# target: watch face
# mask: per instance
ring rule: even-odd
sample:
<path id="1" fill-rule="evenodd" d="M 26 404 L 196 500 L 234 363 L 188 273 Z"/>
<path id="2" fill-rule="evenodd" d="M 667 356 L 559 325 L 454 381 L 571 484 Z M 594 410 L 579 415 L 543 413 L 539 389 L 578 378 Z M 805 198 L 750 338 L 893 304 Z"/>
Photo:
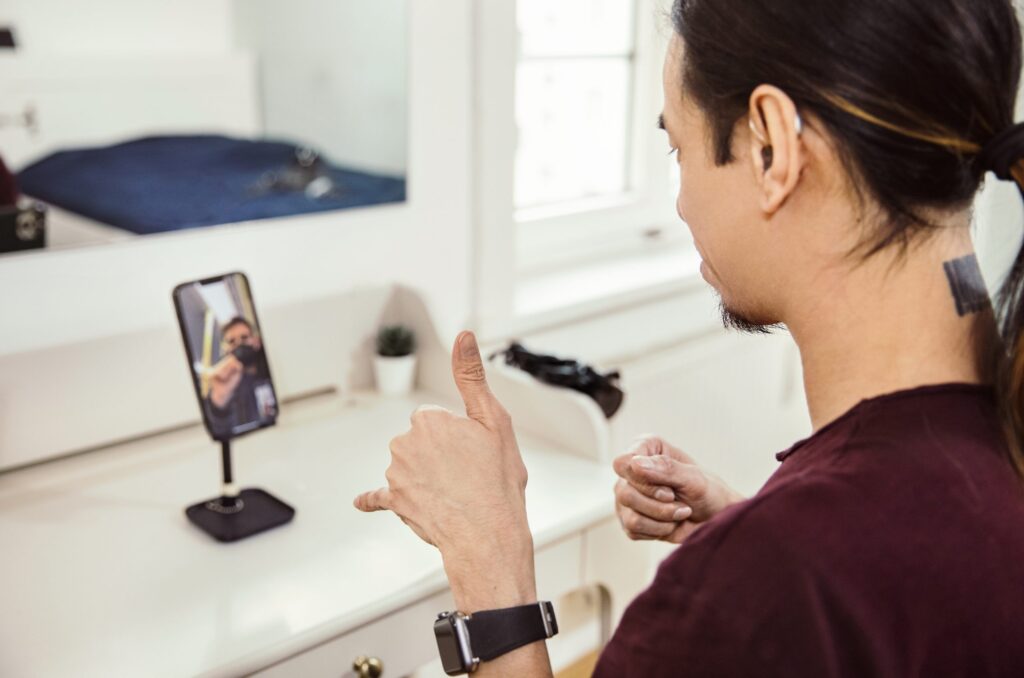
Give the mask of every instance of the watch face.
<path id="1" fill-rule="evenodd" d="M 435 636 L 443 669 L 447 675 L 460 675 L 466 673 L 467 668 L 463 665 L 459 639 L 456 632 L 454 615 L 439 618 L 434 625 Z"/>

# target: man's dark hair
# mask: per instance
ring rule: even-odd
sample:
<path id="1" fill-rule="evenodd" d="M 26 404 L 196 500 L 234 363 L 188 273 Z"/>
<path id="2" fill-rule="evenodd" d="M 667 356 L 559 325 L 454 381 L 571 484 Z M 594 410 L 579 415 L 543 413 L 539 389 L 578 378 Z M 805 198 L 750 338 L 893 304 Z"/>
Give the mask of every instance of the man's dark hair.
<path id="1" fill-rule="evenodd" d="M 672 22 L 684 46 L 681 80 L 684 96 L 691 97 L 709 120 L 716 164 L 731 163 L 733 130 L 748 112 L 750 95 L 761 83 L 777 86 L 792 98 L 807 124 L 820 125 L 832 140 L 863 206 L 870 197 L 885 216 L 877 230 L 866 232 L 860 251 L 868 257 L 894 244 L 905 252 L 914 239 L 936 231 L 928 213 L 964 209 L 971 203 L 988 169 L 981 150 L 1012 127 L 1022 65 L 1020 25 L 1010 0 L 674 0 Z M 1024 479 L 1024 248 L 1020 250 L 999 295 L 998 307 L 1003 343 L 992 357 L 997 390 L 1014 466 Z M 1024 192 L 1024 166 L 1022 162 L 1017 180 Z M 1024 148 L 1015 158 L 1024 160 Z"/>
<path id="2" fill-rule="evenodd" d="M 240 316 L 236 316 L 226 323 L 221 330 L 222 334 L 226 334 L 230 328 L 240 324 L 244 325 L 252 332 L 254 328 L 248 320 Z"/>

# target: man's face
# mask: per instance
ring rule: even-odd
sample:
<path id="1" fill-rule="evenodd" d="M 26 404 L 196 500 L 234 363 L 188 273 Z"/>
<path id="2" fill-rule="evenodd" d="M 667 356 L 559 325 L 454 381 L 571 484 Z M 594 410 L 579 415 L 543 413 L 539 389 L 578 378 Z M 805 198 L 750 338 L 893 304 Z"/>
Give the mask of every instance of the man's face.
<path id="1" fill-rule="evenodd" d="M 713 138 L 704 114 L 683 90 L 682 83 L 684 48 L 681 40 L 675 36 L 666 55 L 663 77 L 665 99 L 663 119 L 671 146 L 676 149 L 680 172 L 677 212 L 689 227 L 702 262 L 701 275 L 719 294 L 729 323 L 742 327 L 747 325 L 764 326 L 779 322 L 773 297 L 776 291 L 773 265 L 780 244 L 771 240 L 771 230 L 760 207 L 759 183 L 752 168 L 747 144 L 738 141 L 746 138 L 746 116 L 737 127 L 733 142 L 733 161 L 724 166 L 716 166 Z"/>
<path id="2" fill-rule="evenodd" d="M 224 333 L 222 344 L 224 353 L 229 353 L 238 347 L 244 345 L 249 346 L 255 349 L 259 348 L 258 343 L 249 327 L 243 323 L 236 323 L 228 328 Z"/>

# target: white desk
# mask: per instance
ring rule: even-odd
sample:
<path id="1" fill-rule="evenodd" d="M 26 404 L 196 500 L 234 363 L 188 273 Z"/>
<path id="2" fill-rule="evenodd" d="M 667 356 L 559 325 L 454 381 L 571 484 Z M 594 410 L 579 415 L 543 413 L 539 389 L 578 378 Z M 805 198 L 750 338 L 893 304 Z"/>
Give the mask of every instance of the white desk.
<path id="1" fill-rule="evenodd" d="M 388 440 L 408 427 L 408 415 L 421 402 L 439 402 L 432 393 L 388 400 L 369 393 L 348 397 L 322 396 L 286 407 L 278 426 L 237 441 L 234 447 L 235 478 L 241 486 L 260 486 L 294 506 L 298 513 L 291 524 L 234 544 L 218 544 L 186 522 L 183 507 L 219 493 L 219 448 L 197 427 L 0 475 L 0 676 L 229 676 L 266 670 L 268 675 L 308 676 L 345 674 L 357 654 L 381 656 L 387 677 L 400 676 L 436 656 L 431 627 L 434 615 L 450 602 L 439 555 L 390 513 L 360 514 L 350 504 L 356 493 L 381 486 L 389 457 Z M 520 443 L 529 472 L 528 507 L 538 553 L 539 594 L 550 599 L 586 583 L 602 583 L 616 600 L 619 583 L 645 571 L 645 563 L 620 563 L 626 542 L 613 523 L 612 471 L 604 464 L 564 454 L 546 444 L 520 436 Z"/>

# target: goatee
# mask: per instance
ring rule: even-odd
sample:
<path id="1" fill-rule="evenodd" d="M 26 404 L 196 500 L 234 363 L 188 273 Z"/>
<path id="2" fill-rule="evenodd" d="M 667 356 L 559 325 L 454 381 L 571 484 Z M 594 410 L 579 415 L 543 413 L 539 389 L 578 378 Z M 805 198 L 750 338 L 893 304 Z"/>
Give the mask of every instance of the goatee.
<path id="1" fill-rule="evenodd" d="M 724 302 L 720 302 L 720 308 L 723 324 L 726 329 L 731 329 L 750 334 L 769 334 L 778 329 L 783 329 L 782 323 L 760 323 L 752 320 L 735 311 L 727 308 Z"/>

